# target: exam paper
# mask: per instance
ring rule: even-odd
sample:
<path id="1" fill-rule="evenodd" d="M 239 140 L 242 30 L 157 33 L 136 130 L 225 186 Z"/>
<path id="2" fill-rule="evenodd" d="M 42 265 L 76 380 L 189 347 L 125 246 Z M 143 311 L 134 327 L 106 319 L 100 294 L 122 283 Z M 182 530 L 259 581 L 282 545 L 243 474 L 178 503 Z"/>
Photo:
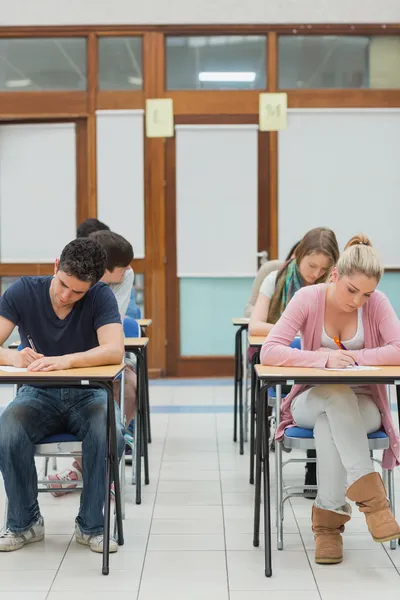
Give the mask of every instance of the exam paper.
<path id="1" fill-rule="evenodd" d="M 27 368 L 19 368 L 11 366 L 0 366 L 0 370 L 2 371 L 11 372 L 27 372 Z"/>

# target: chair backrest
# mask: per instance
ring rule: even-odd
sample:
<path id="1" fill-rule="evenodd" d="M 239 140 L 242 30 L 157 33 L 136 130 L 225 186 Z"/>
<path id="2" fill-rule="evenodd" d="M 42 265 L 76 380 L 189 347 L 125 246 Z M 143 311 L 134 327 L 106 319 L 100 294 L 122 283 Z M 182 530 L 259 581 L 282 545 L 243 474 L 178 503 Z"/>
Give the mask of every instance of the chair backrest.
<path id="1" fill-rule="evenodd" d="M 141 333 L 139 325 L 136 320 L 128 316 L 125 316 L 123 323 L 123 328 L 125 337 L 132 337 L 136 338 L 141 336 Z"/>
<path id="2" fill-rule="evenodd" d="M 141 311 L 139 307 L 138 307 L 136 303 L 136 299 L 135 288 L 132 288 L 130 299 L 130 301 L 125 315 L 134 319 L 140 319 L 142 315 L 141 316 Z"/>
<path id="3" fill-rule="evenodd" d="M 290 345 L 291 348 L 293 348 L 301 350 L 301 338 L 296 336 Z"/>

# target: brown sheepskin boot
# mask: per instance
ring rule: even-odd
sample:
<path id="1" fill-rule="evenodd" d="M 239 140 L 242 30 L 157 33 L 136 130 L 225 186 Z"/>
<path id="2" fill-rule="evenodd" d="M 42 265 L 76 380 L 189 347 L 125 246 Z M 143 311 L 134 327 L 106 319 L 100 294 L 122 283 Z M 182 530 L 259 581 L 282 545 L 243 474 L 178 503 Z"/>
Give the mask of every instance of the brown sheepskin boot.
<path id="1" fill-rule="evenodd" d="M 345 529 L 344 524 L 350 520 L 351 515 L 339 513 L 319 508 L 313 505 L 312 512 L 312 528 L 314 535 L 316 547 L 315 552 L 315 562 L 319 564 L 336 564 L 342 562 L 343 556 L 343 543 L 341 534 Z"/>
<path id="2" fill-rule="evenodd" d="M 360 512 L 364 513 L 369 531 L 376 542 L 381 543 L 400 538 L 400 527 L 393 515 L 391 511 L 385 488 L 381 476 L 375 472 L 364 476 L 359 479 L 350 486 L 347 491 L 347 497 L 351 500 L 356 502 Z"/>

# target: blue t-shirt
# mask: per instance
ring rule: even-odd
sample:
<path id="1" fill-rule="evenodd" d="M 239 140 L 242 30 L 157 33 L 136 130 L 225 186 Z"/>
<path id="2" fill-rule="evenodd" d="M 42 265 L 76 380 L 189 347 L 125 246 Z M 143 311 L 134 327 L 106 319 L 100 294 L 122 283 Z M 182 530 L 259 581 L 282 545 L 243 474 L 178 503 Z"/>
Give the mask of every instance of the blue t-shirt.
<path id="1" fill-rule="evenodd" d="M 14 323 L 18 327 L 21 341 L 23 347 L 29 347 L 27 336 L 31 336 L 37 351 L 47 356 L 56 356 L 87 351 L 98 346 L 97 330 L 102 326 L 113 323 L 121 323 L 117 302 L 114 294 L 106 284 L 100 282 L 91 287 L 88 291 L 74 306 L 65 319 L 60 319 L 55 313 L 51 303 L 49 291 L 52 277 L 22 277 L 7 289 L 0 299 L 0 315 Z"/>

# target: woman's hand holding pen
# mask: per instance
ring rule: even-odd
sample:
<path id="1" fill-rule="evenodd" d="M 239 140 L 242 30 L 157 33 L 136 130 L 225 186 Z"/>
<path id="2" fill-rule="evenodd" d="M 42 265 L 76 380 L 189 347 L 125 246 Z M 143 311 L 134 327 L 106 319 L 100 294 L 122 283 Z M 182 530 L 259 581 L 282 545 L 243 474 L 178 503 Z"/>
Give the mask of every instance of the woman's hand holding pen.
<path id="1" fill-rule="evenodd" d="M 13 366 L 20 368 L 26 368 L 35 361 L 42 358 L 44 356 L 41 354 L 36 352 L 29 347 L 27 347 L 19 351 L 12 350 L 13 355 Z"/>
<path id="2" fill-rule="evenodd" d="M 330 351 L 328 359 L 326 365 L 327 368 L 342 368 L 353 367 L 357 364 L 349 351 L 339 350 L 335 351 Z"/>

